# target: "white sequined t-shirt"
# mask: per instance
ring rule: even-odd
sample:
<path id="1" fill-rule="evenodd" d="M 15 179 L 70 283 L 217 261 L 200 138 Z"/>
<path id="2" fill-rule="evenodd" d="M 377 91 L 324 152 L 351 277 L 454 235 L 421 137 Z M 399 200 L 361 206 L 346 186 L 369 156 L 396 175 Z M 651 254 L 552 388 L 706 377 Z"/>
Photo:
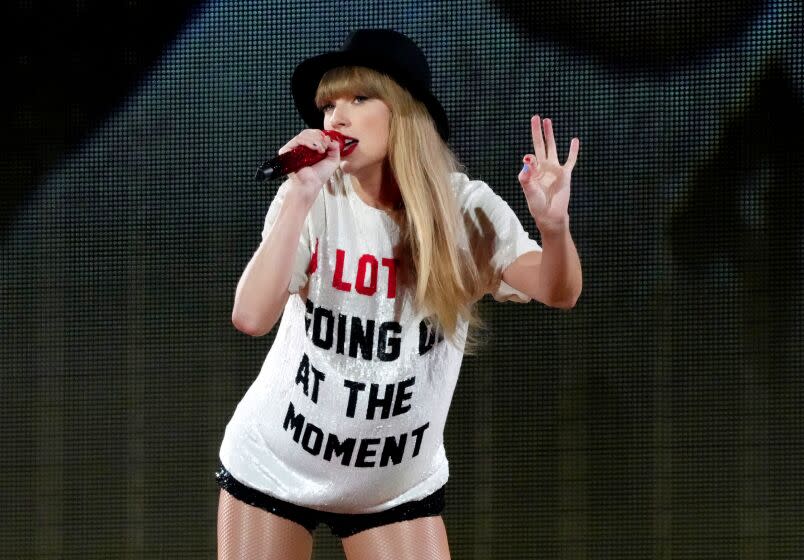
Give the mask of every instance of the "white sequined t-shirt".
<path id="1" fill-rule="evenodd" d="M 397 284 L 398 263 L 393 252 L 399 240 L 399 227 L 387 213 L 366 204 L 354 191 L 348 175 L 344 177 L 345 195 L 323 188 L 307 216 L 298 245 L 287 301 L 279 328 L 259 374 L 238 405 L 226 429 L 220 452 L 221 462 L 238 481 L 261 492 L 298 505 L 335 513 L 373 513 L 428 496 L 446 483 L 449 472 L 442 436 L 463 355 L 467 323 L 460 321 L 455 346 L 433 330 L 412 305 L 410 293 Z M 488 244 L 487 262 L 477 264 L 493 269 L 497 283 L 489 289 L 495 299 L 525 302 L 530 299 L 500 280 L 501 272 L 524 252 L 542 250 L 526 233 L 512 209 L 482 181 L 470 181 L 463 173 L 453 173 L 452 182 L 467 228 L 463 241 L 482 239 Z M 282 184 L 268 211 L 262 236 L 266 238 L 276 219 L 289 183 Z M 298 292 L 309 282 L 306 301 Z"/>

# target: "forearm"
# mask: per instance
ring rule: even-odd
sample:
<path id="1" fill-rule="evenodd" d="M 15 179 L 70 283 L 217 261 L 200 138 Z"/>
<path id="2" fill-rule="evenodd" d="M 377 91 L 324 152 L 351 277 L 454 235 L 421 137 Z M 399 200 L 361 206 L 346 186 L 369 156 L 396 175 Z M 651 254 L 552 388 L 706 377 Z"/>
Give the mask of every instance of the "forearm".
<path id="1" fill-rule="evenodd" d="M 260 336 L 270 331 L 280 315 L 288 297 L 288 289 L 292 274 L 299 240 L 307 213 L 309 209 L 302 199 L 289 196 L 284 201 L 272 229 L 255 252 L 240 278 L 236 292 L 232 315 L 232 322 L 238 330 L 253 336 Z"/>
<path id="2" fill-rule="evenodd" d="M 574 306 L 581 292 L 582 286 L 582 271 L 579 257 L 568 226 L 551 230 L 545 228 L 541 230 L 542 246 L 541 262 L 538 274 L 539 300 L 553 307 L 570 308 Z"/>

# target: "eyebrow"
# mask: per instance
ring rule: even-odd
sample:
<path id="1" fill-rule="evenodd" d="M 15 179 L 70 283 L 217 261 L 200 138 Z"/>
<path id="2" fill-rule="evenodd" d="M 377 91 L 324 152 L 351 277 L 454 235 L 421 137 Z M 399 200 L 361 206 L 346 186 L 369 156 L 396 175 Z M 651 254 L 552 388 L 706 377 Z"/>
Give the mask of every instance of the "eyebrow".
<path id="1" fill-rule="evenodd" d="M 360 90 L 352 92 L 341 92 L 332 96 L 333 97 L 372 97 L 370 93 Z M 333 101 L 331 97 L 327 97 L 315 102 L 316 106 L 320 109 L 327 104 L 329 104 Z"/>

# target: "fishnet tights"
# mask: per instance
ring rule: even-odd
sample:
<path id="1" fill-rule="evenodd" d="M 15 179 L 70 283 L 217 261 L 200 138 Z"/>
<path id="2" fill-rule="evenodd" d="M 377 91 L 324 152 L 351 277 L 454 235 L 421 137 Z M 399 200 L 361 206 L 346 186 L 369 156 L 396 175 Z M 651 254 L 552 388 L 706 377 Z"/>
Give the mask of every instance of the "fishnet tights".
<path id="1" fill-rule="evenodd" d="M 226 492 L 220 491 L 217 534 L 218 540 L 218 560 L 310 560 L 313 540 L 309 532 L 299 524 L 239 501 Z"/>
<path id="2" fill-rule="evenodd" d="M 430 516 L 391 524 L 367 530 L 341 540 L 348 560 L 450 560 L 450 555 L 445 527 L 441 516 Z"/>
<path id="3" fill-rule="evenodd" d="M 218 514 L 218 560 L 309 560 L 312 554 L 313 538 L 305 528 L 298 524 L 239 501 L 224 491 L 220 491 Z M 430 516 L 391 524 L 367 530 L 341 540 L 347 560 L 449 560 L 450 556 L 445 526 L 440 516 Z"/>

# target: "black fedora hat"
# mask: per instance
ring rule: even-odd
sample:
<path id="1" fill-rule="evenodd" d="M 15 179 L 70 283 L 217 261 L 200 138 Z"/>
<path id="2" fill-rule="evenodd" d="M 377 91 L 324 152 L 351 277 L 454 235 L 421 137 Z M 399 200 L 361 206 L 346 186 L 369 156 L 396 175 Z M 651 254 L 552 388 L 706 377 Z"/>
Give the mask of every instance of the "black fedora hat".
<path id="1" fill-rule="evenodd" d="M 315 106 L 315 95 L 321 78 L 328 70 L 341 66 L 362 66 L 384 73 L 410 92 L 412 96 L 424 104 L 435 122 L 437 131 L 445 141 L 450 137 L 449 123 L 445 112 L 431 91 L 431 73 L 424 54 L 412 40 L 397 31 L 381 29 L 354 30 L 346 40 L 340 50 L 327 53 L 304 60 L 296 68 L 291 78 L 292 92 L 297 110 L 308 126 L 319 129 L 323 127 L 323 113 Z"/>

